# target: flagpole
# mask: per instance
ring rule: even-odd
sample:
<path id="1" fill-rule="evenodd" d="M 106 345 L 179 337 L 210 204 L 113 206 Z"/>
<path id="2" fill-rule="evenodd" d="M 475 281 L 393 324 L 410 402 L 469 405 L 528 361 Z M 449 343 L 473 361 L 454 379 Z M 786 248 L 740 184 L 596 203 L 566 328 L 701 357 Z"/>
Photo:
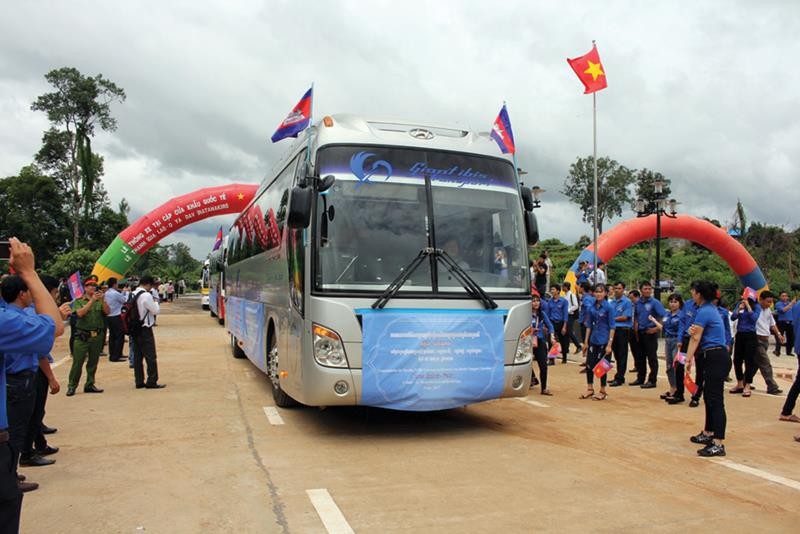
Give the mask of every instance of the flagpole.
<path id="1" fill-rule="evenodd" d="M 593 190 L 593 270 L 596 271 L 597 267 L 597 250 L 598 228 L 598 188 L 597 165 L 597 139 L 596 116 L 596 91 L 593 95 L 593 165 L 594 169 Z"/>

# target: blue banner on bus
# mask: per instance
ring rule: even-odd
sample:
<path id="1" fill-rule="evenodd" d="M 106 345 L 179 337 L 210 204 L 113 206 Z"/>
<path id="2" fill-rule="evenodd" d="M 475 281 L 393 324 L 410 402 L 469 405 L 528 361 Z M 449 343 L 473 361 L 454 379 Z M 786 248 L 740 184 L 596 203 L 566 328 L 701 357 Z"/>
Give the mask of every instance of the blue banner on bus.
<path id="1" fill-rule="evenodd" d="M 262 370 L 266 370 L 266 354 L 264 334 L 265 316 L 265 304 L 231 296 L 226 301 L 226 318 L 229 329 L 234 336 L 244 344 L 242 348 L 248 357 L 252 361 Z"/>
<path id="2" fill-rule="evenodd" d="M 474 310 L 425 310 L 363 310 L 362 404 L 371 406 L 402 410 L 425 411 L 448 409 L 499 397 L 502 393 L 504 384 L 503 324 L 502 313 Z"/>

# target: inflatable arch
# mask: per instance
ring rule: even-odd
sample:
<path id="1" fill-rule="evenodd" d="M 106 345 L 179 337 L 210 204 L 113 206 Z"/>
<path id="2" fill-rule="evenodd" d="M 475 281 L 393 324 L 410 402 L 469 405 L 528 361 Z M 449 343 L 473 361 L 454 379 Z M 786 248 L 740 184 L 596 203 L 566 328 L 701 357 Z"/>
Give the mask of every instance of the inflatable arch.
<path id="1" fill-rule="evenodd" d="M 724 259 L 739 278 L 742 286 L 756 289 L 759 293 L 768 287 L 766 279 L 754 259 L 744 247 L 724 230 L 707 221 L 687 215 L 680 215 L 675 218 L 661 217 L 661 237 L 687 239 L 711 250 Z M 656 238 L 656 217 L 644 217 L 624 221 L 598 237 L 597 261 L 609 262 L 621 251 L 635 244 Z M 593 262 L 594 248 L 591 243 L 581 253 L 570 268 L 565 279 L 575 289 L 576 273 L 580 261 Z"/>
<path id="2" fill-rule="evenodd" d="M 122 278 L 143 254 L 162 239 L 186 225 L 214 216 L 232 213 L 240 213 L 252 200 L 258 188 L 256 184 L 231 184 L 223 186 L 204 188 L 172 199 L 141 217 L 118 235 L 96 262 L 92 272 L 102 282 L 111 277 Z"/>

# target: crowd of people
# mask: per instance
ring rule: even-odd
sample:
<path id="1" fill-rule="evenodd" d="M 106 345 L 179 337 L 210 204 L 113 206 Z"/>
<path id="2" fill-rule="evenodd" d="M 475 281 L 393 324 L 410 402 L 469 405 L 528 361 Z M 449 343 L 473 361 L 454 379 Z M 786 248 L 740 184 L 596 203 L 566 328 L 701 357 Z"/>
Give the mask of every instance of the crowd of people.
<path id="1" fill-rule="evenodd" d="M 539 374 L 532 370 L 531 388 L 539 386 L 542 395 L 552 395 L 548 385 L 548 366 L 554 365 L 559 358 L 566 364 L 571 344 L 583 358 L 581 372 L 586 374 L 587 389 L 579 398 L 601 401 L 608 398 L 608 388 L 626 385 L 626 372 L 635 373 L 635 378 L 629 385 L 651 390 L 658 387 L 660 338 L 664 337 L 664 357 L 669 388 L 659 395 L 669 406 L 688 402 L 689 407 L 699 407 L 701 400 L 705 403 L 706 421 L 703 431 L 691 437 L 691 442 L 704 445 L 697 453 L 702 456 L 724 456 L 726 421 L 724 402 L 724 383 L 733 380 L 729 375 L 732 367 L 736 382 L 728 393 L 751 397 L 754 377 L 759 371 L 767 385 L 766 394 L 777 395 L 783 393 L 775 379 L 768 353 L 771 337 L 775 338 L 774 355 L 800 353 L 800 305 L 784 291 L 777 296 L 768 290 L 759 293 L 746 291 L 730 310 L 722 301 L 719 288 L 709 281 L 693 281 L 686 299 L 676 292 L 667 296 L 667 308 L 653 294 L 653 284 L 645 282 L 635 289 L 628 290 L 622 281 L 607 286 L 604 264 L 593 270 L 583 261 L 576 272 L 577 286 L 574 293 L 570 283 L 551 284 L 547 293 L 540 283 L 544 272 L 548 272 L 546 252 L 532 265 L 532 298 L 533 362 Z M 781 413 L 780 420 L 800 423 L 800 418 L 793 413 L 800 390 L 800 376 L 796 376 Z M 627 370 L 629 353 L 633 356 L 634 368 Z M 599 390 L 593 384 L 599 379 Z M 800 433 L 794 439 L 800 442 Z"/>
<path id="2" fill-rule="evenodd" d="M 61 385 L 53 373 L 51 353 L 55 339 L 65 331 L 65 323 L 70 325 L 70 351 L 72 358 L 66 391 L 68 398 L 75 395 L 85 370 L 83 392 L 89 394 L 104 393 L 95 383 L 99 361 L 108 338 L 108 358 L 110 362 L 130 362 L 136 389 L 160 389 L 166 386 L 159 382 L 156 347 L 153 331 L 160 310 L 159 301 L 171 301 L 182 292 L 180 284 L 160 283 L 148 274 L 121 284 L 113 277 L 102 283 L 94 276 L 83 279 L 83 294 L 72 300 L 65 282 L 36 272 L 34 256 L 29 246 L 11 237 L 9 241 L 11 252 L 10 267 L 15 274 L 4 275 L 0 284 L 0 436 L 0 532 L 18 532 L 23 493 L 37 489 L 38 483 L 28 481 L 18 468 L 47 466 L 56 463 L 51 457 L 60 450 L 48 443 L 47 436 L 58 431 L 44 423 L 47 395 L 60 393 Z M 126 338 L 130 344 L 127 358 L 123 355 Z"/>

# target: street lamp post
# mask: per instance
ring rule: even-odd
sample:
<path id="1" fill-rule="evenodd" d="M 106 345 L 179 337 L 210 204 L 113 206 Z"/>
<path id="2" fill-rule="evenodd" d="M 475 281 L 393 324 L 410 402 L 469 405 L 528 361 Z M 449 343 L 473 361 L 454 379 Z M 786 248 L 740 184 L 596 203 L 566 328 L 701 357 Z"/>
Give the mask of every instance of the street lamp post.
<path id="1" fill-rule="evenodd" d="M 655 196 L 653 200 L 648 201 L 640 198 L 636 200 L 634 207 L 637 217 L 646 217 L 652 215 L 656 215 L 656 254 L 655 277 L 655 297 L 660 300 L 661 292 L 660 280 L 661 274 L 660 253 L 661 231 L 661 217 L 677 218 L 677 206 L 678 202 L 674 199 L 667 200 L 667 198 L 663 191 L 665 182 L 657 180 L 653 183 Z"/>

